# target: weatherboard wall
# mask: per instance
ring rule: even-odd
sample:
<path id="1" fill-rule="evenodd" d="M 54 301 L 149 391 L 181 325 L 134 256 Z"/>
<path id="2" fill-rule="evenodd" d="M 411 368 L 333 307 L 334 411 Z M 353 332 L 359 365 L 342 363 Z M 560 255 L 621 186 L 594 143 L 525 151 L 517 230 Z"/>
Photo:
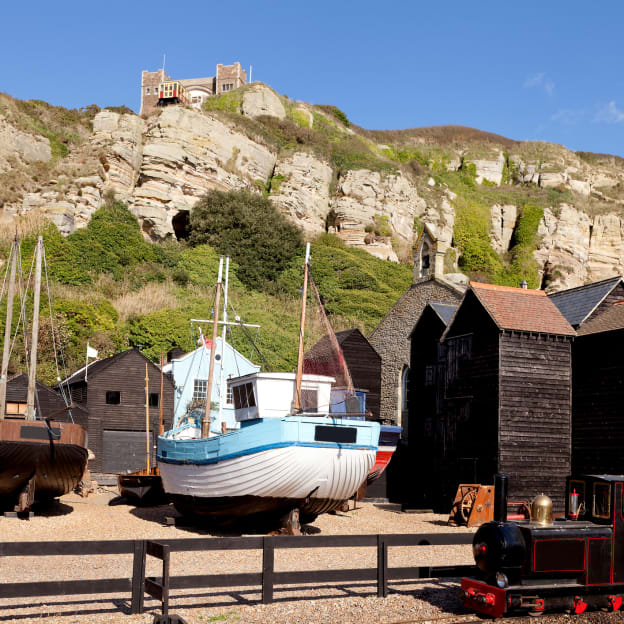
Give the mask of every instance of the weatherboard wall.
<path id="1" fill-rule="evenodd" d="M 137 470 L 145 467 L 145 437 L 140 435 L 146 428 L 145 393 L 145 364 L 148 363 L 149 394 L 160 394 L 160 369 L 149 361 L 136 350 L 132 349 L 116 356 L 113 363 L 88 373 L 86 400 L 81 406 L 88 408 L 88 444 L 95 457 L 89 464 L 91 472 L 120 472 Z M 163 415 L 165 430 L 171 427 L 173 408 L 173 384 L 166 375 L 164 379 Z M 160 407 L 152 407 L 148 410 L 151 435 L 151 462 L 154 461 L 154 444 L 159 427 Z M 106 402 L 106 391 L 120 391 L 120 404 L 113 405 Z M 74 386 L 86 386 L 82 380 Z"/>
<path id="2" fill-rule="evenodd" d="M 555 510 L 564 511 L 565 480 L 571 470 L 571 394 L 572 390 L 571 357 L 571 338 L 546 334 L 505 331 L 500 338 L 500 370 L 499 391 L 500 401 L 498 431 L 498 455 L 499 471 L 510 476 L 510 496 L 517 500 L 529 500 L 543 492 L 552 498 Z"/>
<path id="3" fill-rule="evenodd" d="M 624 401 L 624 329 L 577 337 L 573 347 L 574 361 L 573 370 L 572 462 L 572 469 L 575 474 L 624 474 L 624 414 L 622 408 Z"/>

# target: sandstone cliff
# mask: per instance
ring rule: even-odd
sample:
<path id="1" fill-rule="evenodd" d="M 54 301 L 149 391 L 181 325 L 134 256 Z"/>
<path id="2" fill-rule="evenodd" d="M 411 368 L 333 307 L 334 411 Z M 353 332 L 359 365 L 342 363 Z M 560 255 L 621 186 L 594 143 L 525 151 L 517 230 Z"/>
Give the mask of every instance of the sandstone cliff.
<path id="1" fill-rule="evenodd" d="M 427 223 L 448 255 L 447 272 L 455 271 L 463 250 L 454 243 L 457 211 L 479 202 L 489 210 L 489 235 L 492 246 L 503 259 L 513 245 L 523 205 L 536 203 L 544 209 L 534 253 L 544 285 L 551 289 L 573 286 L 624 272 L 624 224 L 622 220 L 624 161 L 615 157 L 573 153 L 558 145 L 514 141 L 464 129 L 442 135 L 433 132 L 377 133 L 350 127 L 332 114 L 331 107 L 315 107 L 283 98 L 264 85 L 255 84 L 225 99 L 223 107 L 203 112 L 171 106 L 145 119 L 132 114 L 103 110 L 92 118 L 92 131 L 70 144 L 66 154 L 53 155 L 53 136 L 39 131 L 0 108 L 0 181 L 10 181 L 11 192 L 0 195 L 3 220 L 37 211 L 49 217 L 65 235 L 85 225 L 110 191 L 127 204 L 140 221 L 144 234 L 153 240 L 184 236 L 188 216 L 198 198 L 209 189 L 247 189 L 266 193 L 280 210 L 311 236 L 328 230 L 379 257 L 394 260 L 409 258 L 420 223 Z"/>

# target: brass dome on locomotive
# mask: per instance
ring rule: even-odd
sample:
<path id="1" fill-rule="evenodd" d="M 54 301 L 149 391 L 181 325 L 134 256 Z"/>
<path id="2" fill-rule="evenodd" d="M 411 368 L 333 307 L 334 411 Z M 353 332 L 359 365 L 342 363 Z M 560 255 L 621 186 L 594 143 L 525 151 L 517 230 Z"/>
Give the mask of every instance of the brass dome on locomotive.
<path id="1" fill-rule="evenodd" d="M 542 493 L 534 498 L 531 504 L 531 521 L 544 526 L 553 524 L 553 504 L 550 498 Z"/>

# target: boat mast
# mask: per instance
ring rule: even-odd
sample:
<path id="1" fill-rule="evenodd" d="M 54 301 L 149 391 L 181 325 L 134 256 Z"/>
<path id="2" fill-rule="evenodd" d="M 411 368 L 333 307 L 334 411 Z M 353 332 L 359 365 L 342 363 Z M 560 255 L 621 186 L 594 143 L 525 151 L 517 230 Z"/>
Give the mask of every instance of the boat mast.
<path id="1" fill-rule="evenodd" d="M 34 292 L 31 347 L 31 358 L 29 372 L 27 400 L 27 406 L 25 420 L 35 420 L 35 409 L 34 405 L 38 341 L 40 297 L 42 262 L 43 236 L 39 236 L 37 241 L 36 252 L 36 263 Z"/>
<path id="2" fill-rule="evenodd" d="M 160 357 L 160 385 L 159 408 L 160 408 L 159 415 L 159 435 L 164 435 L 163 410 L 163 397 L 164 375 L 163 369 L 164 367 L 164 354 L 161 350 Z"/>
<path id="3" fill-rule="evenodd" d="M 223 304 L 223 325 L 221 351 L 220 374 L 220 390 L 219 413 L 219 421 L 221 424 L 222 432 L 224 432 L 224 424 L 222 419 L 223 411 L 223 404 L 227 397 L 227 390 L 224 386 L 224 375 L 225 349 L 227 329 L 227 311 L 228 299 L 229 277 L 229 266 L 230 256 L 226 256 L 225 267 L 224 301 Z"/>
<path id="4" fill-rule="evenodd" d="M 9 260 L 10 264 L 10 272 L 9 285 L 7 299 L 7 308 L 4 338 L 2 362 L 0 373 L 0 421 L 5 417 L 6 407 L 6 393 L 8 369 L 10 351 L 11 331 L 14 295 L 15 289 L 15 279 L 16 267 L 18 259 L 18 241 L 16 236 L 11 251 Z"/>
<path id="5" fill-rule="evenodd" d="M 301 412 L 301 385 L 303 373 L 303 358 L 306 308 L 307 290 L 310 255 L 310 243 L 306 243 L 306 247 L 304 269 L 304 279 L 302 293 L 302 301 L 300 325 L 299 345 L 294 397 L 293 398 L 293 413 Z"/>
<path id="6" fill-rule="evenodd" d="M 202 438 L 210 437 L 210 421 L 211 399 L 213 383 L 214 366 L 216 351 L 216 342 L 218 327 L 218 322 L 220 298 L 222 283 L 223 257 L 221 257 L 219 263 L 218 275 L 217 279 L 215 299 L 213 321 L 212 341 L 210 349 L 210 361 L 208 378 L 207 382 L 205 412 L 202 421 Z"/>

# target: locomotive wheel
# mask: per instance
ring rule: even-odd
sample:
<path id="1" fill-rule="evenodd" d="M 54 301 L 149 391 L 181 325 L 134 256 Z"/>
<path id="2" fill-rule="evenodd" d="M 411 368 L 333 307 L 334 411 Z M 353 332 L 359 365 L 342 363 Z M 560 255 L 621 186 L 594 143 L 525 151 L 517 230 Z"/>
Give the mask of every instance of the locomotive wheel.
<path id="1" fill-rule="evenodd" d="M 477 497 L 477 490 L 470 490 L 463 496 L 459 506 L 459 510 L 460 516 L 464 522 L 468 522 L 471 512 Z"/>

